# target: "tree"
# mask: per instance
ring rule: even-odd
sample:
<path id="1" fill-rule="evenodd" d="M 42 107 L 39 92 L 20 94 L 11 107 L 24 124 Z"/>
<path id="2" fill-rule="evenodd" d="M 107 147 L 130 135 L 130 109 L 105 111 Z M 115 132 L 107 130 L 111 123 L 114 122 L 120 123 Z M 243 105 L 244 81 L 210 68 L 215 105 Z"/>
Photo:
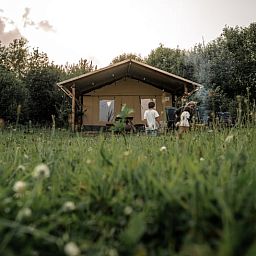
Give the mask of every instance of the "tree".
<path id="1" fill-rule="evenodd" d="M 14 72 L 7 69 L 2 65 L 0 65 L 0 117 L 10 122 L 15 122 L 17 118 L 17 112 L 21 107 L 21 118 L 25 118 L 25 114 L 23 110 L 25 104 L 27 93 L 25 86 L 22 82 L 22 81 L 17 78 Z"/>
<path id="2" fill-rule="evenodd" d="M 58 116 L 58 107 L 60 103 L 62 94 L 57 90 L 56 84 L 59 80 L 59 71 L 55 68 L 51 66 L 47 66 L 45 67 L 36 67 L 30 70 L 26 76 L 25 81 L 29 91 L 29 104 L 28 102 L 29 110 L 29 117 L 33 122 L 46 124 L 52 121 L 52 115 Z"/>
<path id="3" fill-rule="evenodd" d="M 151 52 L 146 59 L 146 63 L 150 65 L 166 71 L 180 76 L 189 79 L 193 79 L 193 65 L 190 63 L 186 61 L 187 55 L 186 51 L 184 50 L 167 48 L 160 44 L 161 45 L 157 48 L 151 51 Z"/>
<path id="4" fill-rule="evenodd" d="M 249 27 L 245 28 L 235 27 L 236 28 L 225 27 L 222 34 L 215 40 L 209 43 L 205 46 L 199 45 L 193 48 L 189 55 L 190 62 L 194 64 L 194 74 L 198 81 L 204 85 L 209 89 L 215 90 L 216 88 L 220 88 L 223 93 L 230 99 L 234 99 L 238 95 L 247 96 L 249 89 L 250 93 L 250 100 L 256 99 L 256 23 L 252 23 Z"/>
<path id="5" fill-rule="evenodd" d="M 97 66 L 93 66 L 92 62 L 93 61 L 89 62 L 85 59 L 80 59 L 78 63 L 79 64 L 72 64 L 66 63 L 66 65 L 56 66 L 60 71 L 61 75 L 60 79 L 63 80 L 65 80 L 71 78 L 91 72 L 97 69 Z"/>
<path id="6" fill-rule="evenodd" d="M 27 61 L 29 52 L 27 44 L 28 42 L 26 39 L 22 38 L 20 39 L 16 39 L 6 47 L 1 45 L 1 41 L 0 44 L 0 62 L 6 69 L 11 71 L 15 73 L 18 78 L 22 78 L 25 74 L 27 69 Z"/>
<path id="7" fill-rule="evenodd" d="M 69 101 L 63 93 L 59 91 L 56 86 L 56 82 L 90 72 L 96 69 L 98 67 L 93 66 L 91 62 L 81 59 L 78 64 L 67 64 L 64 66 L 60 66 L 50 63 L 46 53 L 40 52 L 38 48 L 33 48 L 31 52 L 25 39 L 21 38 L 22 39 L 16 39 L 11 43 L 8 46 L 0 45 L 1 84 L 0 105 L 1 117 L 4 117 L 12 122 L 15 119 L 17 107 L 20 103 L 22 106 L 22 112 L 23 121 L 31 120 L 37 123 L 43 124 L 51 122 L 51 115 L 55 115 L 57 119 L 67 118 L 67 113 L 64 109 L 69 103 Z"/>
<path id="8" fill-rule="evenodd" d="M 27 70 L 29 73 L 29 70 L 34 69 L 36 69 L 38 67 L 46 67 L 50 65 L 49 62 L 49 60 L 47 54 L 43 52 L 39 52 L 39 49 L 37 48 L 33 48 L 32 52 L 29 52 L 28 56 L 27 54 L 27 61 L 26 59 L 28 70 Z"/>
<path id="9" fill-rule="evenodd" d="M 132 59 L 140 62 L 144 62 L 143 58 L 139 55 L 138 55 L 131 53 L 124 53 L 114 58 L 110 64 L 114 64 L 128 59 Z"/>
<path id="10" fill-rule="evenodd" d="M 253 23 L 248 26 L 244 28 L 238 27 L 233 28 L 227 27 L 223 29 L 223 36 L 226 42 L 227 49 L 232 55 L 234 59 L 234 63 L 233 74 L 234 91 L 233 95 L 246 95 L 249 87 L 250 93 L 250 99 L 256 99 L 256 23 Z"/>

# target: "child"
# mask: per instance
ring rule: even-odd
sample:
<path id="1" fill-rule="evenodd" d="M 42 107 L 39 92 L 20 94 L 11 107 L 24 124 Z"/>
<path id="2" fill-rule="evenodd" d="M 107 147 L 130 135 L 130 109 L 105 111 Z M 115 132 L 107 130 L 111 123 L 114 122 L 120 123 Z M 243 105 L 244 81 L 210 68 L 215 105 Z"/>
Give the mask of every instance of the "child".
<path id="1" fill-rule="evenodd" d="M 178 124 L 179 128 L 178 133 L 178 138 L 181 138 L 182 134 L 187 132 L 189 131 L 190 123 L 189 125 L 189 120 L 191 115 L 190 110 L 191 112 L 191 108 L 189 107 L 185 107 L 183 111 L 180 116 L 180 120 Z"/>
<path id="2" fill-rule="evenodd" d="M 146 133 L 149 134 L 155 134 L 156 136 L 157 130 L 160 127 L 159 116 L 158 112 L 154 109 L 155 105 L 155 103 L 153 102 L 149 102 L 148 105 L 148 110 L 145 111 L 144 116 L 144 120 L 145 118 L 147 123 L 146 126 Z"/>
<path id="3" fill-rule="evenodd" d="M 191 101 L 186 104 L 186 105 L 179 108 L 175 111 L 175 126 L 177 131 L 179 127 L 180 117 L 185 108 L 188 107 L 189 109 L 190 116 L 188 120 L 189 122 L 192 118 L 192 117 L 194 114 L 196 110 L 197 104 L 197 102 L 193 101 Z"/>

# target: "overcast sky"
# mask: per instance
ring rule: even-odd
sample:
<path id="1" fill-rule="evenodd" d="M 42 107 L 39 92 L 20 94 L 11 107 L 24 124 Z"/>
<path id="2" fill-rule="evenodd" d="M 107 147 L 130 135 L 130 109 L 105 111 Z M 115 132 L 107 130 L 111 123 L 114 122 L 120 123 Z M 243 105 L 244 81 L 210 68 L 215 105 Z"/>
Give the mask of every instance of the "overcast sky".
<path id="1" fill-rule="evenodd" d="M 16 38 L 25 37 L 29 42 L 29 46 L 39 48 L 40 51 L 47 53 L 48 57 L 57 64 L 77 63 L 80 58 L 92 60 L 93 64 L 103 67 L 109 64 L 113 58 L 123 53 L 132 53 L 139 54 L 143 57 L 147 56 L 151 50 L 157 48 L 161 43 L 170 48 L 190 49 L 196 44 L 204 41 L 206 43 L 218 37 L 225 25 L 233 27 L 237 25 L 244 27 L 256 21 L 256 0 L 75 0 L 71 1 L 63 0 L 0 0 L 0 39 L 3 44 L 7 44 Z"/>

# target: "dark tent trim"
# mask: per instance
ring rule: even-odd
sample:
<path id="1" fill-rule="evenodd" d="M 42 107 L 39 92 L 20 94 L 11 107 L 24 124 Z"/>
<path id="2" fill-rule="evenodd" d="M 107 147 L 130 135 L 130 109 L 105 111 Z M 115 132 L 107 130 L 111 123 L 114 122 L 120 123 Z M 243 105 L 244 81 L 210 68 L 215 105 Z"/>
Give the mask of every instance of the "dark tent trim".
<path id="1" fill-rule="evenodd" d="M 147 83 L 158 88 L 177 96 L 182 96 L 186 92 L 190 94 L 202 86 L 197 83 L 192 81 L 170 73 L 151 66 L 131 59 L 129 59 L 94 71 L 83 75 L 78 76 L 74 78 L 63 81 L 58 83 L 58 86 L 64 91 L 71 91 L 72 86 L 75 86 L 76 90 L 76 95 L 81 95 L 100 88 L 113 83 L 124 78 L 130 78 Z"/>

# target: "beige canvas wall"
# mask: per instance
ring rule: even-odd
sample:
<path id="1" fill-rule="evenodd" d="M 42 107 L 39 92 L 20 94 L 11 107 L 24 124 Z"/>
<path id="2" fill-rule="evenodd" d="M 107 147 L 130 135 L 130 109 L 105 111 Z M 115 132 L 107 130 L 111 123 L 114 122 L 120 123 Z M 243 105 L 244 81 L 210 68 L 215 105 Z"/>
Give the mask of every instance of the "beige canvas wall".
<path id="1" fill-rule="evenodd" d="M 91 92 L 83 96 L 83 107 L 86 111 L 83 120 L 83 124 L 94 125 L 103 125 L 107 123 L 103 121 L 99 121 L 99 100 L 114 100 L 114 116 L 116 116 L 120 111 L 124 103 L 135 111 L 132 115 L 134 117 L 133 124 L 138 124 L 145 123 L 145 121 L 141 119 L 141 99 L 147 99 L 152 98 L 156 99 L 156 108 L 159 113 L 162 120 L 164 120 L 164 111 L 163 113 L 164 106 L 171 106 L 171 95 L 166 93 L 159 89 L 148 84 L 132 79 L 123 79 L 113 84 L 106 86 Z"/>

